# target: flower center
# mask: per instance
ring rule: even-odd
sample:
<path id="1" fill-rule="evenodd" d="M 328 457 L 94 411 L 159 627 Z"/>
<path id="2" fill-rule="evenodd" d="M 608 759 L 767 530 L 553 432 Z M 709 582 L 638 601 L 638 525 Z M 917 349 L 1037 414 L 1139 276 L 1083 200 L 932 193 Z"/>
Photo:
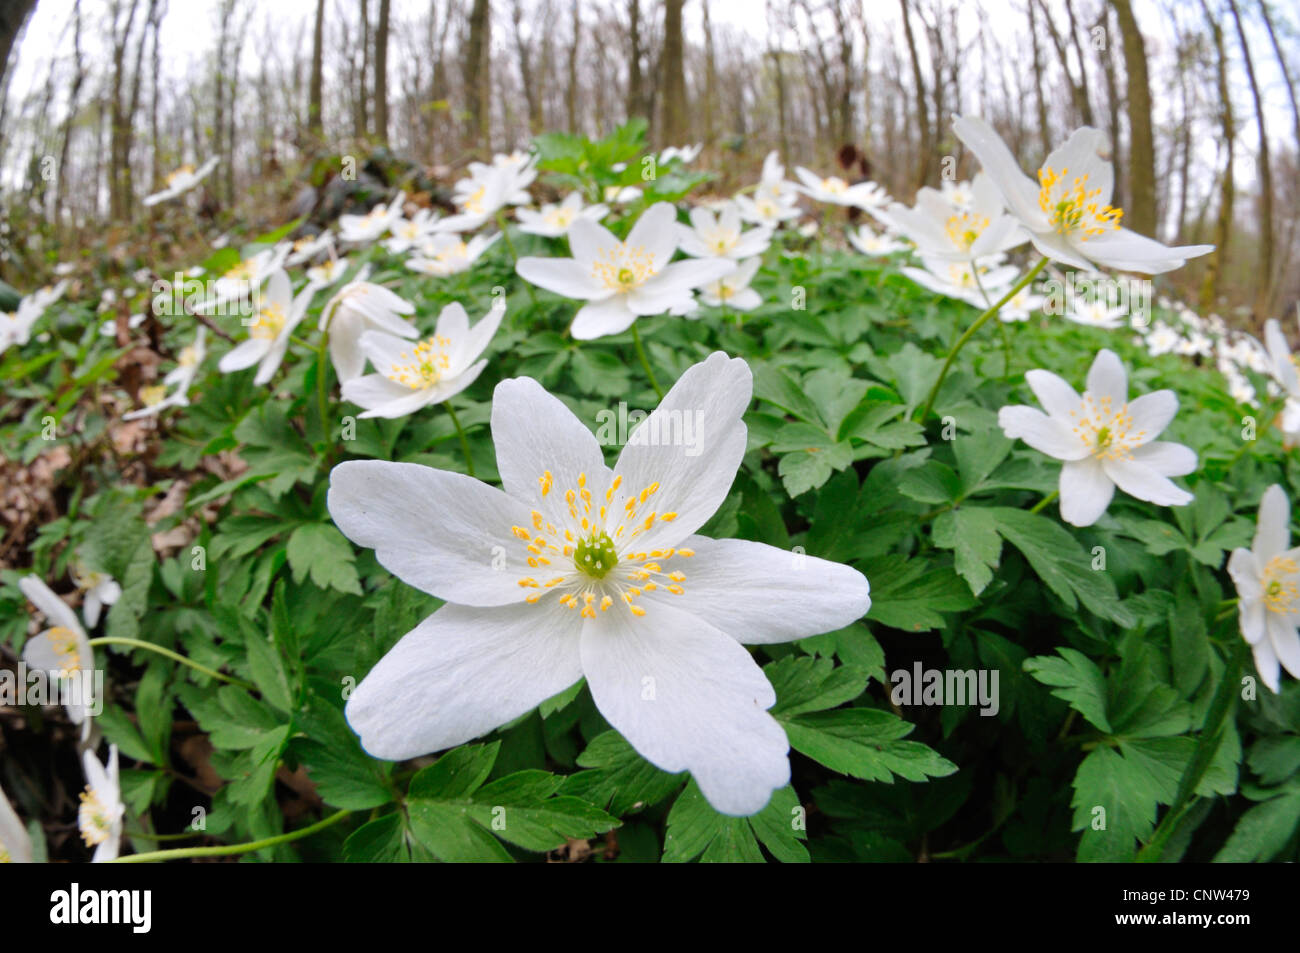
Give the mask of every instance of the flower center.
<path id="1" fill-rule="evenodd" d="M 168 175 L 166 179 L 167 185 L 172 186 L 178 182 L 187 180 L 193 176 L 195 170 L 192 165 L 187 164 L 180 167 Z"/>
<path id="2" fill-rule="evenodd" d="M 196 365 L 198 357 L 196 349 L 191 345 L 183 348 L 178 360 L 180 367 L 190 367 Z"/>
<path id="3" fill-rule="evenodd" d="M 573 222 L 575 215 L 574 209 L 567 207 L 555 207 L 548 210 L 544 215 L 544 221 L 548 224 L 554 227 L 566 228 Z"/>
<path id="4" fill-rule="evenodd" d="M 1067 183 L 1068 168 L 1063 168 L 1059 174 L 1048 166 L 1038 170 L 1040 186 L 1039 204 L 1042 211 L 1048 214 L 1050 226 L 1062 235 L 1079 233 L 1080 241 L 1102 235 L 1108 230 L 1119 230 L 1123 211 L 1108 205 L 1099 207 L 1097 199 L 1101 192 L 1101 188 L 1087 189 L 1088 175 L 1076 176 Z"/>
<path id="5" fill-rule="evenodd" d="M 1132 459 L 1132 450 L 1141 445 L 1146 437 L 1145 431 L 1134 431 L 1132 418 L 1126 404 L 1113 411 L 1110 397 L 1095 398 L 1086 392 L 1080 410 L 1068 412 L 1074 423 L 1072 430 L 1097 459 Z"/>
<path id="6" fill-rule="evenodd" d="M 951 241 L 962 251 L 969 251 L 972 246 L 989 224 L 989 218 L 971 213 L 963 213 L 950 217 L 945 227 L 947 233 Z"/>
<path id="7" fill-rule="evenodd" d="M 462 241 L 457 241 L 446 245 L 435 253 L 435 260 L 444 263 L 452 263 L 467 259 L 467 245 Z"/>
<path id="8" fill-rule="evenodd" d="M 286 317 L 281 307 L 277 304 L 269 304 L 259 311 L 250 330 L 250 336 L 269 340 L 276 338 L 282 330 L 286 322 Z"/>
<path id="9" fill-rule="evenodd" d="M 45 633 L 49 639 L 52 647 L 57 655 L 62 659 L 64 666 L 60 673 L 68 673 L 82 668 L 78 646 L 78 639 L 76 633 L 65 627 L 53 627 Z"/>
<path id="10" fill-rule="evenodd" d="M 822 180 L 821 184 L 822 190 L 828 193 L 838 195 L 847 192 L 847 183 L 842 178 L 836 177 L 829 177 Z"/>
<path id="11" fill-rule="evenodd" d="M 481 214 L 483 210 L 483 201 L 486 191 L 486 186 L 481 185 L 479 188 L 461 203 L 462 211 L 474 214 Z"/>
<path id="12" fill-rule="evenodd" d="M 594 498 L 585 474 L 579 474 L 577 487 L 562 491 L 568 514 L 567 524 L 558 527 L 537 510 L 532 511 L 532 529 L 514 525 L 510 532 L 526 546 L 528 566 L 535 568 L 552 567 L 552 559 L 572 560 L 572 571 L 546 569 L 556 574 L 542 581 L 527 575 L 516 582 L 522 588 L 539 590 L 524 599 L 533 605 L 549 590 L 557 592 L 561 606 L 579 611 L 582 618 L 595 618 L 621 601 L 634 616 L 644 616 L 647 611 L 634 600 L 660 588 L 677 595 L 684 593 L 685 573 L 665 570 L 663 564 L 674 557 L 689 558 L 695 554 L 688 548 L 672 548 L 638 552 L 634 539 L 652 528 L 657 521 L 672 522 L 678 514 L 654 510 L 652 500 L 661 485 L 653 483 L 636 494 L 621 490 L 622 478 L 617 475 L 603 495 L 604 503 Z M 547 470 L 537 479 L 544 499 L 555 489 L 553 475 Z"/>
<path id="13" fill-rule="evenodd" d="M 142 403 L 147 407 L 153 407 L 163 402 L 166 395 L 166 389 L 164 385 L 154 385 L 141 388 L 139 393 Z"/>
<path id="14" fill-rule="evenodd" d="M 399 357 L 401 362 L 394 362 L 391 366 L 391 370 L 386 376 L 391 380 L 414 390 L 426 389 L 437 385 L 450 365 L 447 349 L 451 343 L 449 339 L 435 335 L 418 343 L 411 352 L 403 352 Z"/>
<path id="15" fill-rule="evenodd" d="M 11 856 L 7 849 L 2 845 L 0 845 L 0 864 L 7 864 L 12 862 Z"/>
<path id="16" fill-rule="evenodd" d="M 109 838 L 113 819 L 100 798 L 92 787 L 88 786 L 80 795 L 80 805 L 78 813 L 78 823 L 81 835 L 87 847 L 97 846 Z"/>
<path id="17" fill-rule="evenodd" d="M 596 579 L 602 579 L 618 564 L 618 558 L 613 543 L 608 534 L 602 531 L 591 535 L 578 541 L 573 558 L 575 567 L 580 571 Z"/>
<path id="18" fill-rule="evenodd" d="M 224 273 L 223 277 L 227 279 L 236 280 L 251 280 L 254 276 L 256 269 L 252 259 L 248 260 L 243 260 Z"/>
<path id="19" fill-rule="evenodd" d="M 597 280 L 602 281 L 607 288 L 616 292 L 625 293 L 643 284 L 656 274 L 653 255 L 640 246 L 630 247 L 623 243 L 617 243 L 601 255 L 592 265 L 592 276 Z"/>
<path id="20" fill-rule="evenodd" d="M 1263 571 L 1265 609 L 1275 613 L 1289 613 L 1295 611 L 1294 607 L 1300 599 L 1300 588 L 1297 584 L 1297 577 L 1300 573 L 1300 568 L 1293 559 L 1280 554 L 1270 560 Z"/>

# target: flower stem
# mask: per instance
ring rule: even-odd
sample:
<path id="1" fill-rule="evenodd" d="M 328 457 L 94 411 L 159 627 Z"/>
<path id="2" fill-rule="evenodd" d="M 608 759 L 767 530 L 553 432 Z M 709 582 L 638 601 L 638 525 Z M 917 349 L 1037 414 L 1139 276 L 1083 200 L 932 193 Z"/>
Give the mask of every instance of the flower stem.
<path id="1" fill-rule="evenodd" d="M 458 434 L 464 456 L 466 460 L 468 476 L 476 477 L 467 437 L 451 404 L 448 401 L 445 405 Z"/>
<path id="2" fill-rule="evenodd" d="M 664 393 L 657 381 L 643 346 L 637 323 L 635 320 L 632 325 L 634 344 L 640 360 L 648 376 L 651 385 L 661 401 L 664 397 Z"/>
<path id="3" fill-rule="evenodd" d="M 1238 688 L 1238 676 L 1249 648 L 1244 639 L 1237 639 L 1234 648 L 1230 650 L 1222 679 L 1212 699 L 1192 757 L 1180 778 L 1173 803 L 1162 819 L 1148 844 L 1137 854 L 1138 862 L 1160 862 L 1166 845 L 1195 801 L 1195 793 L 1207 771 L 1223 737 L 1224 727 L 1233 706 L 1234 696 Z"/>
<path id="4" fill-rule="evenodd" d="M 1048 259 L 1043 257 L 998 301 L 979 316 L 976 320 L 956 342 L 946 358 L 940 374 L 930 392 L 923 410 L 918 420 L 923 421 L 929 416 L 941 387 L 956 356 L 962 348 L 987 321 L 996 316 L 1001 307 L 1027 286 L 1047 264 Z"/>
<path id="5" fill-rule="evenodd" d="M 180 654 L 153 643 L 126 637 L 101 637 L 89 640 L 88 644 L 92 647 L 117 644 L 150 651 L 186 665 L 208 676 L 252 691 L 256 688 L 248 682 L 226 675 L 204 666 Z"/>
<path id="6" fill-rule="evenodd" d="M 496 219 L 505 245 L 515 266 L 515 272 L 518 277 L 517 267 L 519 259 L 508 230 L 508 223 L 505 217 L 504 209 L 499 208 L 496 213 Z M 532 304 L 535 309 L 538 303 L 531 283 L 521 278 Z"/>
<path id="7" fill-rule="evenodd" d="M 244 844 L 181 848 L 140 853 L 117 858 L 114 863 L 145 863 L 201 857 L 229 856 L 252 852 L 302 839 L 341 821 L 353 812 L 342 810 L 310 826 L 288 833 Z"/>
<path id="8" fill-rule="evenodd" d="M 1059 496 L 1059 488 L 1047 495 L 1034 506 L 1031 508 L 1030 512 L 1035 514 L 1040 512 L 1054 500 Z"/>

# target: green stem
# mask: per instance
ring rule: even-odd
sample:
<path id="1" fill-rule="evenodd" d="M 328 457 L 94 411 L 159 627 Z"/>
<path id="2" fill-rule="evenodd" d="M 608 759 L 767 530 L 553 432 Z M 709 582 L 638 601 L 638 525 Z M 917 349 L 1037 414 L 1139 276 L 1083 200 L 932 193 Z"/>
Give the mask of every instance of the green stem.
<path id="1" fill-rule="evenodd" d="M 200 664 L 184 656 L 156 644 L 136 639 L 124 637 L 101 637 L 89 640 L 88 644 L 92 647 L 116 644 L 151 651 L 192 668 L 208 676 L 251 691 L 256 689 L 250 683 L 223 674 Z"/>
<path id="2" fill-rule="evenodd" d="M 516 277 L 518 274 L 517 268 L 519 260 L 515 247 L 509 234 L 507 221 L 505 217 L 504 210 L 499 208 L 496 213 L 496 219 L 506 247 L 514 264 Z M 531 283 L 521 278 L 533 306 L 536 307 L 538 303 Z"/>
<path id="3" fill-rule="evenodd" d="M 201 857 L 229 856 L 252 852 L 302 839 L 341 821 L 353 812 L 342 810 L 314 824 L 299 830 L 249 843 L 208 847 L 195 847 L 146 852 L 117 858 L 114 863 L 145 863 Z"/>
<path id="4" fill-rule="evenodd" d="M 648 376 L 651 385 L 661 401 L 664 397 L 664 393 L 657 381 L 643 346 L 637 322 L 635 320 L 632 325 L 634 344 L 640 360 Z"/>
<path id="5" fill-rule="evenodd" d="M 461 444 L 462 450 L 466 460 L 468 476 L 476 477 L 472 458 L 467 437 L 450 402 L 447 402 L 445 405 L 455 427 Z"/>
<path id="6" fill-rule="evenodd" d="M 1041 511 L 1059 496 L 1059 488 L 1047 495 L 1029 511 L 1032 513 L 1038 513 Z"/>
<path id="7" fill-rule="evenodd" d="M 997 302 L 983 313 L 976 320 L 956 342 L 946 358 L 940 374 L 931 390 L 923 410 L 918 420 L 923 422 L 930 414 L 940 389 L 955 358 L 962 348 L 987 321 L 996 316 L 1000 308 L 1028 285 L 1047 264 L 1048 259 L 1043 257 Z"/>
<path id="8" fill-rule="evenodd" d="M 1227 719 L 1232 709 L 1235 695 L 1239 688 L 1238 677 L 1249 647 L 1245 641 L 1238 639 L 1234 648 L 1230 650 L 1222 680 L 1217 688 L 1210 705 L 1192 757 L 1181 776 L 1173 803 L 1162 819 L 1148 844 L 1138 853 L 1137 860 L 1141 862 L 1160 862 L 1164 848 L 1195 801 L 1195 792 L 1207 772 L 1220 744 Z"/>

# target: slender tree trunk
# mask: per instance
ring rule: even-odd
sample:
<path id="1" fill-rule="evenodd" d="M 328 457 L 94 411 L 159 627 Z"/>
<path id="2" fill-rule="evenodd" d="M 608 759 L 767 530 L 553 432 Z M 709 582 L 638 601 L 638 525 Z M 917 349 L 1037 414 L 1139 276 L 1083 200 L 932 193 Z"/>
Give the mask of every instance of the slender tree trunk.
<path id="1" fill-rule="evenodd" d="M 1226 266 L 1235 193 L 1233 176 L 1235 131 L 1228 79 L 1228 65 L 1222 30 L 1215 15 L 1210 12 L 1205 0 L 1200 1 L 1207 20 L 1216 52 L 1218 93 L 1221 109 L 1221 137 L 1226 154 L 1220 185 L 1219 203 L 1213 239 L 1215 248 L 1207 258 L 1205 274 L 1198 295 L 1198 304 L 1201 310 L 1207 312 L 1214 309 L 1217 301 L 1219 280 Z"/>
<path id="2" fill-rule="evenodd" d="M 323 48 L 324 36 L 325 0 L 318 0 L 314 25 L 308 112 L 308 129 L 318 139 L 323 137 L 322 101 L 323 97 Z"/>
<path id="3" fill-rule="evenodd" d="M 466 45 L 463 69 L 464 85 L 469 117 L 468 134 L 473 148 L 488 149 L 490 122 L 490 86 L 489 75 L 490 19 L 491 13 L 489 0 L 474 0 L 470 16 L 468 41 Z"/>
<path id="4" fill-rule="evenodd" d="M 26 20 L 36 5 L 36 0 L 11 0 L 0 5 L 0 80 L 4 77 L 10 53 L 16 38 Z"/>
<path id="5" fill-rule="evenodd" d="M 566 107 L 568 131 L 572 134 L 578 134 L 579 128 L 577 102 L 579 93 L 578 84 L 578 67 L 579 51 L 582 30 L 580 0 L 573 0 L 571 25 L 572 41 L 569 49 L 566 90 Z"/>
<path id="6" fill-rule="evenodd" d="M 1253 313 L 1256 321 L 1261 322 L 1271 314 L 1273 291 L 1273 256 L 1274 246 L 1272 174 L 1267 130 L 1261 93 L 1252 56 L 1243 27 L 1236 0 L 1227 0 L 1234 22 L 1243 56 L 1252 96 L 1259 141 L 1257 168 L 1259 183 L 1259 268 L 1257 275 Z"/>
<path id="7" fill-rule="evenodd" d="M 1129 204 L 1125 212 L 1125 225 L 1140 234 L 1154 236 L 1156 226 L 1154 152 L 1150 91 L 1144 42 L 1132 12 L 1129 0 L 1111 0 L 1121 31 L 1128 87 L 1127 93 L 1130 136 L 1129 175 Z"/>
<path id="8" fill-rule="evenodd" d="M 902 10 L 905 37 L 911 63 L 917 106 L 917 121 L 920 128 L 919 151 L 915 181 L 917 189 L 928 182 L 933 148 L 926 90 L 917 49 L 913 34 L 909 4 L 908 0 L 899 0 Z"/>
<path id="9" fill-rule="evenodd" d="M 661 145 L 680 145 L 687 140 L 689 126 L 687 112 L 684 65 L 684 45 L 682 23 L 683 0 L 664 0 L 664 38 L 661 59 L 661 86 L 662 90 L 661 119 L 657 138 Z"/>
<path id="10" fill-rule="evenodd" d="M 390 0 L 379 0 L 379 10 L 375 38 L 374 121 L 376 135 L 381 143 L 388 144 L 388 97 L 387 82 Z"/>

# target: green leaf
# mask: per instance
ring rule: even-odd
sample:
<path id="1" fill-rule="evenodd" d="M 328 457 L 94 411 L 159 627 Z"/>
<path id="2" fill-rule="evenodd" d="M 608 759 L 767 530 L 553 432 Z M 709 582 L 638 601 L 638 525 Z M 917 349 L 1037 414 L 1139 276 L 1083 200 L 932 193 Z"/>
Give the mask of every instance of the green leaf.
<path id="1" fill-rule="evenodd" d="M 577 759 L 578 766 L 588 769 L 568 776 L 561 790 L 561 794 L 572 794 L 620 816 L 658 803 L 678 789 L 686 775 L 667 773 L 646 762 L 616 731 L 610 730 L 597 735 Z"/>
<path id="2" fill-rule="evenodd" d="M 956 572 L 966 580 L 973 595 L 978 596 L 993 579 L 993 571 L 999 564 L 1003 541 L 997 531 L 997 519 L 986 509 L 965 506 L 939 514 L 931 530 L 936 547 L 953 550 Z"/>
<path id="3" fill-rule="evenodd" d="M 869 708 L 849 708 L 796 715 L 792 717 L 777 716 L 787 733 L 791 746 L 834 771 L 864 780 L 891 783 L 895 775 L 918 782 L 955 773 L 958 767 L 922 743 L 903 740 L 915 727 L 892 713 Z"/>
<path id="4" fill-rule="evenodd" d="M 1083 831 L 1078 850 L 1078 861 L 1083 862 L 1129 862 L 1135 857 L 1137 841 L 1146 841 L 1153 833 L 1160 791 L 1159 783 L 1144 769 L 1108 747 L 1097 747 L 1080 764 L 1074 780 L 1073 815 L 1073 831 Z"/>
<path id="5" fill-rule="evenodd" d="M 956 612 L 972 608 L 976 603 L 967 584 L 946 567 L 927 568 L 932 564 L 918 558 L 908 560 L 896 553 L 885 557 L 862 561 L 860 567 L 871 583 L 872 606 L 866 617 L 892 627 L 915 632 L 944 628 L 945 622 L 940 612 Z"/>
<path id="6" fill-rule="evenodd" d="M 1053 688 L 1052 694 L 1068 703 L 1095 727 L 1108 734 L 1112 730 L 1107 715 L 1107 688 L 1105 679 L 1099 668 L 1081 652 L 1066 646 L 1057 649 L 1060 657 L 1042 656 L 1027 659 L 1023 666 L 1035 679 Z"/>
<path id="7" fill-rule="evenodd" d="M 787 786 L 775 792 L 765 808 L 753 817 L 734 817 L 721 814 L 711 808 L 693 779 L 675 802 L 669 814 L 664 846 L 663 862 L 682 863 L 699 857 L 701 862 L 746 863 L 763 863 L 762 843 L 781 862 L 808 862 L 809 855 L 802 842 L 806 837 L 803 823 L 803 811 L 792 788 Z"/>
<path id="8" fill-rule="evenodd" d="M 293 573 L 294 581 L 300 583 L 309 575 L 313 583 L 322 588 L 360 595 L 362 591 L 355 565 L 355 555 L 350 544 L 335 527 L 324 523 L 308 523 L 298 527 L 289 538 L 287 550 L 288 561 Z"/>
<path id="9" fill-rule="evenodd" d="M 1214 862 L 1246 863 L 1270 861 L 1288 844 L 1300 823 L 1300 792 L 1292 791 L 1256 805 L 1243 813 L 1229 838 L 1214 858 Z"/>

